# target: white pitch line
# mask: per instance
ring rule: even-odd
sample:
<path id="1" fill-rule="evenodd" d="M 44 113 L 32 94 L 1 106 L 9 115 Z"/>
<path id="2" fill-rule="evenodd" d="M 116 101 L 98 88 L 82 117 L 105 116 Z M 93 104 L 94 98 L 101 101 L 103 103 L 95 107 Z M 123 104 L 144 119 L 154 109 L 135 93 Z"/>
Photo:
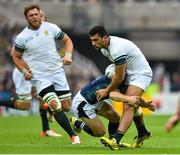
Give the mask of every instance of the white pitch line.
<path id="1" fill-rule="evenodd" d="M 63 148 L 74 147 L 78 146 L 76 147 L 83 147 L 81 148 L 86 147 L 100 148 L 104 148 L 103 147 L 102 145 L 82 145 L 84 144 L 77 145 L 79 144 L 75 145 L 68 144 L 66 145 L 56 145 L 52 144 L 54 145 L 46 144 L 39 145 L 37 144 L 33 144 L 26 146 L 28 145 L 16 144 L 0 144 L 0 147 L 6 146 L 10 146 L 23 147 L 48 147 L 46 146 L 51 147 L 59 147 Z M 157 146 L 143 146 L 140 148 L 179 148 L 180 150 L 180 146 L 159 146 L 155 145 Z"/>
<path id="2" fill-rule="evenodd" d="M 16 144 L 0 144 L 0 147 L 5 146 L 10 146 L 25 147 L 48 147 L 46 146 L 51 147 L 66 147 L 64 148 L 71 147 L 76 147 L 74 146 L 83 147 L 94 147 L 92 148 L 103 147 L 101 145 L 97 146 L 98 145 L 84 145 L 80 144 L 79 146 L 79 144 L 75 145 L 77 144 L 71 145 L 73 144 L 61 145 L 56 145 L 52 144 L 54 145 L 48 144 L 41 144 L 43 145 L 35 144 L 28 145 Z"/>
<path id="3" fill-rule="evenodd" d="M 180 146 L 159 146 L 155 145 L 157 146 L 142 146 L 142 148 L 180 148 Z"/>

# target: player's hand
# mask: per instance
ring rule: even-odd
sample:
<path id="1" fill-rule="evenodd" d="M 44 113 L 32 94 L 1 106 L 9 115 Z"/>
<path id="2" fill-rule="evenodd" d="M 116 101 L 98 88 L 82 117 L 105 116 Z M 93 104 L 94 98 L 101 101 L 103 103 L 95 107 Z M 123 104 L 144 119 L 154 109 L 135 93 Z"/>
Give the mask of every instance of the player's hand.
<path id="1" fill-rule="evenodd" d="M 72 62 L 72 57 L 68 56 L 64 56 L 62 59 L 63 64 L 66 65 L 70 65 Z"/>
<path id="2" fill-rule="evenodd" d="M 97 91 L 96 92 L 96 98 L 98 102 L 105 98 L 109 95 L 108 91 L 105 89 L 101 89 Z"/>
<path id="3" fill-rule="evenodd" d="M 149 109 L 151 111 L 155 111 L 156 109 L 156 107 L 153 103 L 153 101 L 146 102 L 143 98 L 137 97 L 139 106 Z"/>
<path id="4" fill-rule="evenodd" d="M 139 98 L 138 100 L 137 96 L 128 96 L 128 98 L 127 103 L 132 106 L 136 108 L 140 105 L 138 104 L 139 102 Z"/>
<path id="5" fill-rule="evenodd" d="M 24 79 L 28 81 L 31 80 L 33 76 L 32 75 L 32 71 L 30 70 L 23 69 L 22 73 L 24 77 Z"/>

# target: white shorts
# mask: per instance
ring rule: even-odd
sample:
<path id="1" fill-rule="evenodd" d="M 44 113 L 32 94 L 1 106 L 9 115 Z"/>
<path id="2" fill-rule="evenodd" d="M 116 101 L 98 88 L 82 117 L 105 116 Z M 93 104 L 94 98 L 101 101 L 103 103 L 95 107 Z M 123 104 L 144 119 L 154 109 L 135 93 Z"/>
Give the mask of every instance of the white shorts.
<path id="1" fill-rule="evenodd" d="M 128 85 L 131 85 L 136 86 L 144 90 L 146 90 L 149 85 L 150 85 L 152 78 L 153 77 L 149 75 L 137 74 L 135 75 L 127 76 L 126 79 L 125 83 Z"/>
<path id="2" fill-rule="evenodd" d="M 50 86 L 51 85 L 53 85 L 56 91 L 63 91 L 70 90 L 68 85 L 64 70 L 65 69 L 61 68 L 55 73 L 50 74 L 52 75 L 38 76 L 33 77 L 31 81 L 33 86 L 36 88 L 38 94 L 44 89 Z"/>
<path id="3" fill-rule="evenodd" d="M 72 102 L 72 106 L 71 108 L 75 116 L 75 117 L 79 118 L 81 117 L 85 117 L 91 119 L 95 118 L 96 116 L 96 111 L 98 111 L 103 106 L 104 102 L 102 102 L 94 104 L 89 104 L 85 99 L 80 93 L 79 91 L 76 96 L 74 98 Z"/>
<path id="4" fill-rule="evenodd" d="M 20 95 L 26 94 L 30 94 L 31 92 L 31 90 L 32 86 L 30 81 L 25 80 L 21 72 L 16 68 L 13 70 L 13 80 L 15 87 L 16 93 Z"/>

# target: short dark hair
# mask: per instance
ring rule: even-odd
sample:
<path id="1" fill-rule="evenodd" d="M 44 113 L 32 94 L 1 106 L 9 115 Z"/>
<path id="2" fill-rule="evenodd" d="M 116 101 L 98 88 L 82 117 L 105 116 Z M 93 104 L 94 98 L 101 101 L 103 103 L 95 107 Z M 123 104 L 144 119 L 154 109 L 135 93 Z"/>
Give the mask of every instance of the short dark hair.
<path id="1" fill-rule="evenodd" d="M 101 26 L 94 26 L 93 28 L 89 30 L 89 35 L 91 36 L 95 36 L 93 35 L 99 34 L 100 37 L 107 36 L 109 36 L 108 32 L 106 31 L 105 27 Z"/>
<path id="2" fill-rule="evenodd" d="M 24 13 L 25 17 L 27 17 L 27 13 L 31 10 L 36 9 L 39 11 L 40 11 L 40 7 L 39 6 L 35 4 L 33 4 L 26 6 L 24 9 Z"/>

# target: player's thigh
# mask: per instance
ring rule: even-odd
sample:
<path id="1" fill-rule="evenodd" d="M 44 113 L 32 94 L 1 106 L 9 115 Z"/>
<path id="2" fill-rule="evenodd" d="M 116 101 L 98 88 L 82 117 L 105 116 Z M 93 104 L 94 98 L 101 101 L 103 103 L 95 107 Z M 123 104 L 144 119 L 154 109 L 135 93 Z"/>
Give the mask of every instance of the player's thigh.
<path id="1" fill-rule="evenodd" d="M 53 84 L 55 88 L 56 92 L 57 95 L 61 103 L 62 107 L 63 110 L 66 111 L 70 111 L 71 107 L 71 94 L 69 86 L 67 82 L 66 76 L 63 68 L 61 68 L 58 73 L 54 76 L 53 80 Z"/>
<path id="2" fill-rule="evenodd" d="M 137 86 L 131 85 L 130 84 L 127 88 L 125 95 L 130 96 L 141 96 L 143 94 L 144 90 Z"/>
<path id="3" fill-rule="evenodd" d="M 139 87 L 133 85 L 129 85 L 127 88 L 125 95 L 130 96 L 142 96 L 142 95 L 144 91 L 144 90 Z M 127 111 L 136 111 L 136 108 L 135 108 L 127 103 L 123 103 L 123 113 Z"/>
<path id="4" fill-rule="evenodd" d="M 109 121 L 114 122 L 119 122 L 120 118 L 119 114 L 117 113 L 112 105 L 107 103 L 104 103 L 100 110 L 97 112 L 97 114 L 102 116 L 108 119 Z"/>
<path id="5" fill-rule="evenodd" d="M 15 101 L 15 108 L 18 109 L 23 110 L 27 110 L 31 108 L 31 98 L 32 100 L 31 91 L 32 86 L 30 82 L 31 81 L 26 81 L 23 76 L 21 72 L 16 68 L 13 71 L 13 81 L 15 86 L 15 90 L 17 94 L 17 98 L 18 97 Z"/>
<path id="6" fill-rule="evenodd" d="M 152 79 L 152 77 L 147 75 L 135 74 L 137 75 L 133 75 L 127 78 L 128 80 L 127 85 L 128 83 L 128 87 L 126 91 L 126 95 L 130 95 L 130 96 L 132 95 L 141 96 L 143 93 L 147 88 L 150 84 Z"/>
<path id="7" fill-rule="evenodd" d="M 65 73 L 63 68 L 62 68 L 58 70 L 60 71 L 53 76 L 53 82 L 52 80 L 55 90 L 58 91 L 65 91 L 70 90 L 66 77 Z"/>
<path id="8" fill-rule="evenodd" d="M 93 135 L 97 137 L 103 136 L 104 135 L 106 131 L 104 126 L 103 125 L 101 121 L 96 114 L 96 113 L 95 109 L 96 105 L 92 105 L 88 103 L 84 99 L 81 95 L 82 94 L 78 93 L 73 100 L 72 110 L 73 110 L 75 116 L 82 119 L 93 132 Z"/>

